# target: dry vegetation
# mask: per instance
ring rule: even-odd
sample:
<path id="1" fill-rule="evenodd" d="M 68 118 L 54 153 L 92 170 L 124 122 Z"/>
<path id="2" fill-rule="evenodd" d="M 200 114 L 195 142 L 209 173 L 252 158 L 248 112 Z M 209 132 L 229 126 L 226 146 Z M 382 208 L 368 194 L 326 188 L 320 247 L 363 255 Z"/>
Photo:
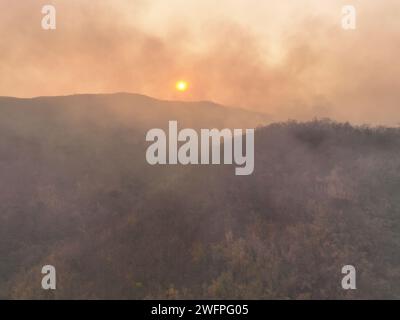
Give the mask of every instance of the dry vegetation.
<path id="1" fill-rule="evenodd" d="M 170 118 L 191 127 L 243 127 L 265 123 L 263 116 L 239 111 L 234 112 L 207 102 L 191 104 L 159 101 L 140 96 L 120 95 L 80 96 L 28 99 L 0 98 L 0 298 L 7 298 L 261 298 L 400 298 L 400 131 L 396 129 L 358 127 L 326 121 L 272 124 L 257 128 L 255 146 L 255 173 L 245 177 L 235 176 L 230 166 L 150 167 L 145 161 L 145 129 L 165 125 Z M 51 293 L 40 290 L 41 266 L 52 263 L 57 269 L 57 290 Z M 350 292 L 341 290 L 341 267 L 347 264 L 356 265 L 358 290 Z"/>

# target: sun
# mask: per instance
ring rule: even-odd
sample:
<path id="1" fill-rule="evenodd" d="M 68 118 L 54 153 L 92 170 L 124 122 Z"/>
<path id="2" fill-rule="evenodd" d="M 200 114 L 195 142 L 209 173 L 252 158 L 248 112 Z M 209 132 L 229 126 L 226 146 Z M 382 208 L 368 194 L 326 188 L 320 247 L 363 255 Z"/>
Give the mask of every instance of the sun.
<path id="1" fill-rule="evenodd" d="M 177 88 L 175 89 L 181 92 L 183 92 L 187 90 L 188 88 L 188 84 L 187 82 L 183 80 L 179 80 L 178 83 L 177 81 L 175 87 Z"/>

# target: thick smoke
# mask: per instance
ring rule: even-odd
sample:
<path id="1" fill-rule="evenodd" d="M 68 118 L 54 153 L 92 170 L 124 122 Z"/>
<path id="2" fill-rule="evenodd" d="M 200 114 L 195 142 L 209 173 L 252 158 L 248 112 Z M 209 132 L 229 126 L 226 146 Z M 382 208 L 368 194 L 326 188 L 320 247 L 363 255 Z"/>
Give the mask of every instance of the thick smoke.
<path id="1" fill-rule="evenodd" d="M 400 122 L 398 104 L 400 97 L 400 66 L 396 62 L 399 52 L 399 23 L 395 14 L 400 8 L 399 1 L 355 1 L 357 12 L 357 30 L 345 32 L 340 25 L 342 1 L 330 0 L 322 5 L 319 1 L 303 0 L 291 5 L 283 1 L 248 1 L 245 9 L 238 13 L 238 1 L 222 1 L 213 14 L 213 6 L 189 4 L 181 11 L 182 1 L 169 1 L 170 7 L 176 6 L 176 15 L 161 9 L 158 1 L 130 1 L 126 0 L 93 2 L 87 0 L 49 1 L 57 7 L 57 31 L 43 31 L 40 26 L 42 1 L 32 0 L 21 2 L 2 0 L 0 15 L 0 95 L 27 97 L 34 96 L 128 91 L 141 93 L 160 98 L 186 100 L 212 100 L 226 105 L 245 108 L 269 114 L 272 120 L 298 119 L 303 120 L 315 117 L 328 117 L 342 121 L 394 125 Z M 191 83 L 190 92 L 180 95 L 173 91 L 174 81 L 184 77 Z M 270 9 L 265 15 L 265 22 L 261 19 L 253 22 L 247 18 L 266 8 Z M 160 17 L 153 22 L 154 30 L 143 24 L 147 16 Z"/>

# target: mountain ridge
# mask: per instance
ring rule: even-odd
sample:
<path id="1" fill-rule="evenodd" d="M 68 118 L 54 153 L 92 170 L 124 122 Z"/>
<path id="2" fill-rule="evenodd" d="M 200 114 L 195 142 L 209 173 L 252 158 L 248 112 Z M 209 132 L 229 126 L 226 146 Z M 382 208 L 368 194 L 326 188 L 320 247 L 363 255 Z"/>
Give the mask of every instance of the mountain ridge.
<path id="1" fill-rule="evenodd" d="M 182 103 L 190 105 L 202 104 L 206 104 L 211 106 L 233 111 L 245 112 L 251 114 L 267 117 L 269 114 L 250 110 L 244 108 L 231 106 L 227 106 L 217 102 L 210 100 L 187 100 L 165 99 L 157 98 L 147 95 L 138 93 L 126 92 L 115 92 L 113 93 L 79 93 L 75 94 L 44 96 L 24 97 L 4 96 L 0 96 L 0 100 L 15 100 L 27 101 L 42 100 L 50 100 L 62 98 L 62 99 L 69 98 L 77 98 L 81 97 L 83 98 L 88 97 L 92 98 L 99 97 L 112 97 L 125 96 L 133 98 L 139 98 L 144 99 L 149 101 L 169 103 Z"/>

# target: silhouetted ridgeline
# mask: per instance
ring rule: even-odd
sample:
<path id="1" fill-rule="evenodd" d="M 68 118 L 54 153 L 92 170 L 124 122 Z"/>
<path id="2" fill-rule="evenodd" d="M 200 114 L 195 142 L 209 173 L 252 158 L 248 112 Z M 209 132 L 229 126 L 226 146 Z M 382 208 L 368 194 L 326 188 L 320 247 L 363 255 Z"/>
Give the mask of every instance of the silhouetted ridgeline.
<path id="1" fill-rule="evenodd" d="M 400 133 L 398 129 L 358 127 L 326 121 L 280 123 L 257 128 L 255 140 L 255 170 L 252 176 L 235 176 L 231 166 L 179 166 L 151 167 L 145 161 L 145 131 L 149 128 L 166 125 L 172 119 L 191 127 L 244 127 L 267 122 L 260 115 L 228 109 L 211 103 L 164 102 L 136 95 L 119 94 L 26 99 L 0 98 L 0 298 L 400 298 Z M 57 290 L 50 292 L 41 290 L 41 266 L 51 264 L 57 268 Z M 341 287 L 341 267 L 348 263 L 357 268 L 357 291 L 344 291 Z"/>

